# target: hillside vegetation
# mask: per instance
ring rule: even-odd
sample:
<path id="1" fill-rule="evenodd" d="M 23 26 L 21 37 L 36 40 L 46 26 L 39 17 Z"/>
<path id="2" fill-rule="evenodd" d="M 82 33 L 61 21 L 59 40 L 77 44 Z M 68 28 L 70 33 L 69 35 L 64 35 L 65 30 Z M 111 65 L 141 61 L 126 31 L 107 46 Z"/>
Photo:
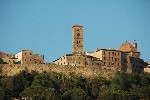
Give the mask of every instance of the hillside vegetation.
<path id="1" fill-rule="evenodd" d="M 25 71 L 22 71 L 18 74 L 13 76 L 5 77 L 1 76 L 0 79 L 0 100 L 8 100 L 12 98 L 24 98 L 28 99 L 30 98 L 33 100 L 133 100 L 146 99 L 150 99 L 150 74 L 142 72 L 143 73 L 137 73 L 127 74 L 123 72 L 118 72 L 116 73 L 114 78 L 110 80 L 108 80 L 100 76 L 94 77 L 89 78 L 77 75 L 75 73 L 71 73 L 67 75 L 60 73 L 54 73 L 54 72 L 50 74 L 46 72 L 38 73 L 34 71 L 30 73 L 29 73 Z"/>

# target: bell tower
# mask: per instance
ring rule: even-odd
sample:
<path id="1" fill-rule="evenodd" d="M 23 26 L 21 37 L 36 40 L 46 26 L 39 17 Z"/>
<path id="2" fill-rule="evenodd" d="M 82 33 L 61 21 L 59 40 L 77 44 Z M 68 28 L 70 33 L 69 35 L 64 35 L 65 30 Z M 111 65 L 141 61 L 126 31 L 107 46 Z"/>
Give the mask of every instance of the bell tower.
<path id="1" fill-rule="evenodd" d="M 72 26 L 72 53 L 83 53 L 83 26 L 79 25 L 76 25 Z"/>

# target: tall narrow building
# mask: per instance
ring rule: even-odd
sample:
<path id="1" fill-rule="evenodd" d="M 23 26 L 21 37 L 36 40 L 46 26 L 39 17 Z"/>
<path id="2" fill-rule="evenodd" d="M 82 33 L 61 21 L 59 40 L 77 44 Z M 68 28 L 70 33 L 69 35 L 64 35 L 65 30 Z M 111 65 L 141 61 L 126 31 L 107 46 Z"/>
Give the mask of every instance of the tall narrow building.
<path id="1" fill-rule="evenodd" d="M 77 53 L 81 53 L 82 55 L 83 51 L 83 26 L 79 25 L 74 25 L 72 28 L 72 52 L 73 54 Z"/>

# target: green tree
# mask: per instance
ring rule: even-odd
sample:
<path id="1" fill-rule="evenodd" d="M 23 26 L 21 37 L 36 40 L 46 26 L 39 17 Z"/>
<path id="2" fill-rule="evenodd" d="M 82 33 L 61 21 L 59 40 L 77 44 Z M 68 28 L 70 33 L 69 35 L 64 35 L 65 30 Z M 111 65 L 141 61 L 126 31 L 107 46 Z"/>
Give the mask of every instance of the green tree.
<path id="1" fill-rule="evenodd" d="M 42 94 L 45 100 L 60 100 L 58 94 L 57 94 L 55 89 L 53 88 L 47 88 L 49 89 L 45 89 Z"/>
<path id="2" fill-rule="evenodd" d="M 130 83 L 128 78 L 130 78 L 127 76 L 129 75 L 124 72 L 118 72 L 114 75 L 116 76 L 112 79 L 111 83 L 111 87 L 119 90 L 128 90 L 130 87 Z"/>
<path id="3" fill-rule="evenodd" d="M 32 85 L 37 86 L 41 85 L 41 86 L 49 88 L 54 88 L 50 75 L 47 73 L 42 73 L 40 74 L 35 77 L 33 82 Z"/>
<path id="4" fill-rule="evenodd" d="M 18 74 L 13 76 L 12 79 L 13 85 L 12 96 L 15 97 L 19 97 L 19 94 L 24 90 L 30 86 L 31 86 L 32 83 L 34 79 L 35 75 L 29 73 L 25 71 L 22 71 Z"/>
<path id="5" fill-rule="evenodd" d="M 71 90 L 69 90 L 64 93 L 62 97 L 63 100 L 86 100 L 87 96 L 86 92 L 82 89 L 80 88 L 74 88 Z"/>
<path id="6" fill-rule="evenodd" d="M 22 92 L 21 95 L 23 97 L 31 98 L 33 100 L 40 100 L 44 99 L 43 94 L 43 92 L 46 88 L 42 86 L 35 86 L 33 85 L 29 87 Z"/>
<path id="7" fill-rule="evenodd" d="M 1 82 L 1 92 L 3 96 L 6 100 L 11 98 L 12 97 L 13 89 L 13 85 L 12 78 L 10 77 L 5 77 L 0 80 Z"/>

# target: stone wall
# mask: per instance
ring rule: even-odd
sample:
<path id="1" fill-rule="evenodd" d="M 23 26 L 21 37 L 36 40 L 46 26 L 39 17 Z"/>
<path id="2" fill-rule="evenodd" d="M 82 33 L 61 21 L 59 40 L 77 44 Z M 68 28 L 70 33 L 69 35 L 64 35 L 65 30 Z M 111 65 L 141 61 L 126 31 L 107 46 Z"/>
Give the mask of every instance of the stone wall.
<path id="1" fill-rule="evenodd" d="M 23 70 L 25 70 L 29 72 L 34 71 L 36 71 L 40 73 L 44 71 L 48 72 L 49 73 L 55 72 L 60 73 L 66 74 L 66 75 L 72 72 L 76 73 L 77 75 L 81 75 L 86 77 L 90 77 L 99 76 L 99 75 L 103 77 L 109 78 L 114 76 L 114 73 L 117 71 L 113 70 L 115 71 L 108 69 L 103 69 L 96 67 L 81 67 L 77 66 L 79 67 L 75 66 L 64 66 L 52 64 L 0 64 L 0 69 L 1 67 L 2 71 L 0 74 L 3 76 L 11 76 L 16 74 Z"/>

